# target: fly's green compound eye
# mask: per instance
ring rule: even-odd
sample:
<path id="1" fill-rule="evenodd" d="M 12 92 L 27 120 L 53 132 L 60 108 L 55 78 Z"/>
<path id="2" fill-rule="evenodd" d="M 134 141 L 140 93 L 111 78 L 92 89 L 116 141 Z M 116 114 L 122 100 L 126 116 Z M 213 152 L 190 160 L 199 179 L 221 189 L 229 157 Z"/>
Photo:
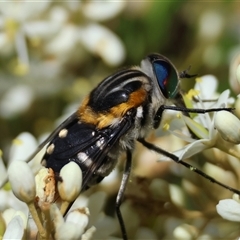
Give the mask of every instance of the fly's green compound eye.
<path id="1" fill-rule="evenodd" d="M 179 81 L 177 72 L 176 71 L 172 65 L 164 60 L 157 60 L 153 62 L 153 67 L 159 86 L 164 96 L 171 99 L 175 98 L 175 97 L 178 92 L 178 85 Z"/>

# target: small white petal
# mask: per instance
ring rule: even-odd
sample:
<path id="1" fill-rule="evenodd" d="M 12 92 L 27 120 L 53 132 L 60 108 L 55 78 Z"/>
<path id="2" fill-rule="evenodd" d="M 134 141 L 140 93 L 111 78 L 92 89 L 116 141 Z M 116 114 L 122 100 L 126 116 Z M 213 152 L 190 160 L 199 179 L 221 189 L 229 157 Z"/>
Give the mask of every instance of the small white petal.
<path id="1" fill-rule="evenodd" d="M 4 219 L 7 225 L 8 225 L 11 220 L 17 211 L 16 210 L 12 208 L 7 208 L 9 209 L 4 210 L 2 216 Z"/>
<path id="2" fill-rule="evenodd" d="M 218 81 L 216 77 L 212 75 L 205 75 L 201 77 L 200 76 L 200 81 L 198 81 L 195 85 L 194 89 L 199 90 L 201 94 L 201 98 L 204 99 L 213 99 L 215 97 L 215 93 L 217 89 L 218 83 Z"/>
<path id="3" fill-rule="evenodd" d="M 236 116 L 231 113 L 227 111 L 220 111 L 216 113 L 214 123 L 215 127 L 218 131 L 224 140 L 234 144 L 239 144 L 240 142 L 240 121 Z"/>
<path id="4" fill-rule="evenodd" d="M 109 1 L 104 0 L 106 1 L 87 1 L 82 7 L 82 13 L 88 18 L 97 21 L 102 21 L 110 19 L 114 17 L 122 11 L 126 5 L 126 2 L 124 1 Z"/>
<path id="5" fill-rule="evenodd" d="M 235 221 L 240 222 L 240 204 L 236 201 L 232 199 L 225 199 L 220 201 L 216 207 L 216 211 L 217 209 L 218 214 L 222 216 L 222 218 L 232 221 Z"/>
<path id="6" fill-rule="evenodd" d="M 68 239 L 69 240 L 73 240 L 80 239 L 80 238 L 83 233 L 82 229 L 77 226 L 79 225 L 67 222 L 65 223 L 63 223 L 60 227 L 56 229 L 55 238 L 57 240 L 64 240 Z"/>
<path id="7" fill-rule="evenodd" d="M 51 2 L 52 1 L 40 1 L 36 2 L 22 1 L 20 2 L 12 1 L 1 2 L 2 7 L 0 8 L 0 12 L 6 17 L 15 19 L 21 23 L 31 18 L 35 18 L 41 13 L 48 8 L 48 7 Z"/>
<path id="8" fill-rule="evenodd" d="M 16 216 L 20 216 L 21 217 L 23 221 L 23 225 L 26 230 L 28 220 L 25 214 L 21 211 L 16 211 L 15 216 L 14 214 L 14 218 Z"/>
<path id="9" fill-rule="evenodd" d="M 17 239 L 21 240 L 23 238 L 24 234 L 25 227 L 24 226 L 24 222 L 21 216 L 20 215 L 16 215 L 9 223 L 3 237 L 3 240 L 15 239 L 17 240 Z"/>
<path id="10" fill-rule="evenodd" d="M 29 86 L 22 85 L 18 85 L 13 87 L 3 95 L 3 97 L 0 103 L 0 114 L 5 117 L 8 118 L 14 116 L 23 112 L 27 110 L 30 106 L 34 98 L 34 94 L 32 90 Z"/>
<path id="11" fill-rule="evenodd" d="M 55 54 L 59 56 L 63 55 L 61 54 L 66 54 L 73 50 L 77 41 L 77 29 L 75 26 L 71 25 L 68 25 L 63 28 L 62 29 L 56 37 L 46 45 L 46 50 L 48 53 Z"/>
<path id="12" fill-rule="evenodd" d="M 51 21 L 55 23 L 55 22 L 63 24 L 64 23 L 68 20 L 68 14 L 69 14 L 67 10 L 65 8 L 57 6 L 54 7 L 53 6 L 50 13 L 50 17 Z"/>
<path id="13" fill-rule="evenodd" d="M 72 211 L 68 214 L 66 218 L 66 222 L 73 223 L 71 224 L 76 224 L 76 225 L 80 230 L 81 228 L 81 232 L 85 232 L 84 231 L 88 224 L 89 220 L 89 212 L 88 208 L 84 208 L 86 209 L 76 209 Z"/>
<path id="14" fill-rule="evenodd" d="M 58 188 L 59 194 L 63 201 L 64 200 L 70 202 L 74 201 L 78 196 L 81 190 L 82 182 L 82 172 L 79 166 L 75 162 L 71 161 L 71 162 L 67 164 L 62 168 L 60 172 L 60 176 L 62 179 L 62 181 L 58 181 Z"/>
<path id="15" fill-rule="evenodd" d="M 22 201 L 28 203 L 34 200 L 36 195 L 35 184 L 34 176 L 28 164 L 22 161 L 14 161 L 9 167 L 8 171 L 9 179 L 10 182 L 12 187 L 12 190 L 15 196 Z"/>
<path id="16" fill-rule="evenodd" d="M 58 22 L 40 21 L 35 21 L 33 22 L 29 22 L 22 27 L 25 29 L 23 29 L 26 35 L 31 38 L 36 37 L 34 38 L 39 37 L 42 39 L 47 39 L 50 37 L 54 36 L 61 28 L 61 24 Z"/>
<path id="17" fill-rule="evenodd" d="M 231 90 L 227 89 L 226 90 L 222 92 L 218 98 L 218 99 L 217 103 L 212 106 L 213 107 L 215 108 L 216 106 L 216 108 L 225 107 L 227 106 L 227 102 L 228 104 L 230 97 L 229 99 L 230 91 Z"/>
<path id="18" fill-rule="evenodd" d="M 105 192 L 99 192 L 93 193 L 90 197 L 89 201 L 88 206 L 91 211 L 91 213 L 90 217 L 92 222 L 96 221 L 97 218 L 102 211 L 102 209 L 106 201 L 106 198 L 107 196 Z M 96 204 L 97 203 L 99 204 Z"/>
<path id="19" fill-rule="evenodd" d="M 24 132 L 20 134 L 13 140 L 13 143 L 10 149 L 9 159 L 10 159 L 9 163 L 13 162 L 14 161 L 23 161 L 27 159 L 33 152 L 37 147 L 38 145 L 36 139 L 31 134 L 27 132 Z"/>
<path id="20" fill-rule="evenodd" d="M 189 158 L 194 155 L 198 153 L 203 151 L 203 150 L 207 149 L 212 146 L 207 144 L 210 142 L 208 139 L 200 139 L 202 140 L 198 140 L 187 145 L 181 149 L 173 152 L 173 154 L 179 157 L 179 159 L 184 159 Z"/>
<path id="21" fill-rule="evenodd" d="M 194 132 L 193 133 L 201 139 L 202 139 L 206 138 L 205 139 L 209 138 L 209 134 L 208 130 L 205 129 L 204 126 L 203 126 L 197 122 L 188 117 L 185 117 L 184 115 L 184 120 L 186 124 L 189 128 L 190 129 Z"/>
<path id="22" fill-rule="evenodd" d="M 113 33 L 108 30 L 108 29 L 96 24 L 89 24 L 82 28 L 79 32 L 79 38 L 80 40 L 89 51 L 95 54 L 100 56 L 107 64 L 111 66 L 115 66 L 121 64 L 125 57 L 125 50 L 123 44 L 117 36 Z"/>
<path id="23" fill-rule="evenodd" d="M 63 216 L 62 215 L 59 209 L 55 203 L 54 203 L 50 205 L 50 214 L 56 229 L 60 227 L 64 222 Z"/>

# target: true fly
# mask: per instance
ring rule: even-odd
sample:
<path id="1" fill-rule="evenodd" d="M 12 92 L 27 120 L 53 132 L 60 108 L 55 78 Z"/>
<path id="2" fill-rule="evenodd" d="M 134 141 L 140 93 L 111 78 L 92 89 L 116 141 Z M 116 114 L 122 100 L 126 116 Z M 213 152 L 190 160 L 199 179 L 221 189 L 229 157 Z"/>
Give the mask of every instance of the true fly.
<path id="1" fill-rule="evenodd" d="M 187 167 L 210 180 L 233 191 L 233 189 L 215 180 L 187 163 L 180 160 L 174 155 L 163 150 L 146 141 L 145 138 L 150 130 L 158 128 L 164 110 L 169 109 L 186 112 L 184 113 L 193 112 L 202 113 L 223 110 L 232 110 L 228 108 L 212 109 L 205 110 L 201 109 L 187 109 L 184 105 L 180 91 L 180 78 L 192 77 L 185 72 L 179 74 L 173 64 L 165 57 L 159 54 L 151 54 L 142 60 L 140 67 L 134 67 L 121 70 L 103 80 L 83 101 L 79 108 L 55 130 L 43 144 L 41 144 L 35 153 L 48 143 L 47 149 L 42 161 L 43 166 L 53 169 L 55 173 L 59 173 L 62 167 L 71 161 L 75 161 L 82 170 L 83 176 L 82 191 L 83 191 L 100 182 L 113 170 L 121 153 L 126 152 L 127 158 L 125 168 L 116 201 L 116 212 L 121 228 L 123 239 L 128 239 L 120 209 L 121 204 L 131 168 L 132 154 L 135 141 L 139 141 L 147 148 L 169 157 L 175 161 Z"/>

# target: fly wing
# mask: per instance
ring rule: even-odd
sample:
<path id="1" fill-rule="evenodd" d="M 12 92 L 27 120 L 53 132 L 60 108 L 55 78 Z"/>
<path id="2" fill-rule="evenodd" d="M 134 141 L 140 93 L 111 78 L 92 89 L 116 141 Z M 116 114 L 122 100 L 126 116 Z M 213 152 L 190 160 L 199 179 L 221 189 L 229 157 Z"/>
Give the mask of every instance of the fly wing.
<path id="1" fill-rule="evenodd" d="M 97 181 L 101 181 L 106 176 L 95 176 L 100 167 L 103 167 L 107 160 L 109 160 L 107 155 L 112 148 L 127 131 L 132 127 L 135 111 L 129 111 L 130 114 L 126 114 L 119 122 L 120 123 L 113 126 L 111 125 L 102 129 L 96 129 L 93 125 L 82 122 L 76 117 L 69 122 L 56 134 L 49 144 L 46 152 L 43 158 L 44 165 L 49 168 L 52 168 L 56 172 L 60 172 L 62 167 L 71 161 L 77 162 L 83 173 L 83 189 L 87 188 L 89 180 L 94 177 L 95 177 Z M 61 131 L 65 131 L 62 137 Z"/>
<path id="2" fill-rule="evenodd" d="M 37 154 L 41 151 L 43 147 L 53 139 L 59 132 L 62 128 L 70 123 L 76 119 L 76 112 L 75 112 L 71 115 L 62 123 L 47 137 L 48 138 L 44 140 L 38 147 L 26 160 L 26 162 L 30 162 L 35 156 Z"/>

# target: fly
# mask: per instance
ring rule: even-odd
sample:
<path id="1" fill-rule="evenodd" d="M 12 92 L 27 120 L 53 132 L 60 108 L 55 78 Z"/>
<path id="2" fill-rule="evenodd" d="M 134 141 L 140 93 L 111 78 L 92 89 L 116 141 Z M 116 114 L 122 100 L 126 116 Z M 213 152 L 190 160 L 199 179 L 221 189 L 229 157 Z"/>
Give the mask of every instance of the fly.
<path id="1" fill-rule="evenodd" d="M 134 144 L 137 140 L 147 148 L 170 158 L 174 161 L 181 164 L 211 181 L 235 193 L 240 194 L 240 192 L 228 186 L 221 183 L 170 153 L 146 141 L 145 138 L 150 130 L 158 128 L 160 124 L 162 116 L 164 110 L 168 109 L 190 113 L 203 113 L 224 110 L 231 111 L 231 108 L 204 109 L 189 109 L 185 107 L 180 91 L 180 78 L 188 78 L 193 77 L 186 72 L 178 73 L 171 61 L 162 55 L 154 53 L 147 56 L 141 63 L 140 67 L 134 67 L 121 70 L 104 79 L 83 101 L 79 108 L 69 117 L 45 140 L 28 160 L 29 161 L 48 143 L 47 149 L 42 160 L 42 165 L 48 168 L 52 168 L 55 173 L 59 173 L 62 167 L 71 161 L 76 162 L 81 169 L 83 176 L 82 191 L 86 190 L 92 186 L 102 181 L 114 168 L 121 153 L 126 152 L 126 163 L 121 183 L 116 200 L 116 213 L 120 224 L 123 240 L 128 239 L 124 223 L 120 209 L 128 179 L 131 171 L 132 155 L 134 148 Z"/>

